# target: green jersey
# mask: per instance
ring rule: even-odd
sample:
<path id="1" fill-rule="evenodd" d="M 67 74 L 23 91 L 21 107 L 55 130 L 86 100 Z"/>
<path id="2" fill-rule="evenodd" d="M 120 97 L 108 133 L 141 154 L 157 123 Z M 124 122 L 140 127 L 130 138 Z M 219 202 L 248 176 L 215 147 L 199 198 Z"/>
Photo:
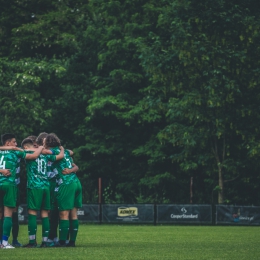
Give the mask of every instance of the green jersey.
<path id="1" fill-rule="evenodd" d="M 40 154 L 40 156 L 35 160 L 26 160 L 27 183 L 27 188 L 36 189 L 43 189 L 47 187 L 49 187 L 49 180 L 47 174 L 47 167 L 48 161 L 52 161 L 52 162 L 56 160 L 56 156 L 52 155 L 48 155 Z M 26 151 L 26 153 L 34 153 L 31 151 Z"/>
<path id="2" fill-rule="evenodd" d="M 56 173 L 53 169 L 53 162 L 49 161 L 48 160 L 47 169 L 47 175 L 50 181 L 55 181 L 56 179 L 57 171 Z"/>
<path id="3" fill-rule="evenodd" d="M 20 183 L 20 159 L 21 161 L 20 157 L 17 161 L 16 171 L 16 175 L 15 179 L 16 185 L 19 185 Z"/>
<path id="4" fill-rule="evenodd" d="M 72 163 L 73 165 L 73 161 L 68 150 L 65 150 L 64 153 L 64 158 L 53 163 L 52 168 L 53 166 L 53 171 L 57 173 L 57 186 L 59 186 L 55 189 L 57 192 L 58 187 L 63 185 L 67 185 L 78 180 L 76 173 L 64 174 L 62 172 L 65 168 L 69 168 L 69 169 L 73 168 Z M 56 155 L 60 153 L 60 149 L 57 147 L 51 149 L 54 155 L 55 154 Z"/>
<path id="5" fill-rule="evenodd" d="M 20 161 L 20 159 L 22 159 L 26 157 L 26 153 L 23 151 L 19 151 L 8 150 L 4 151 L 0 151 L 0 169 L 10 169 L 11 175 L 7 176 L 4 176 L 4 175 L 0 173 L 0 185 L 6 184 L 11 185 L 16 185 L 16 176 L 17 166 Z"/>

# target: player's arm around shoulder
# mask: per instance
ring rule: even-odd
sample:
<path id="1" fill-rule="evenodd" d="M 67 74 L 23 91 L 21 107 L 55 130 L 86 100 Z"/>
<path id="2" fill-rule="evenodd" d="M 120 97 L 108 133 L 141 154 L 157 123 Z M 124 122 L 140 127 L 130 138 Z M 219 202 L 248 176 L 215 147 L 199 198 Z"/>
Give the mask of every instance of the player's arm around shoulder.
<path id="1" fill-rule="evenodd" d="M 41 154 L 48 155 L 53 155 L 53 152 L 51 150 L 44 148 L 43 148 L 41 152 Z M 38 149 L 36 148 L 31 148 L 29 149 L 25 149 L 25 151 L 29 151 L 34 152 Z"/>
<path id="2" fill-rule="evenodd" d="M 66 149 L 69 153 L 71 157 L 75 154 L 74 153 L 72 150 L 68 149 Z"/>
<path id="3" fill-rule="evenodd" d="M 60 146 L 59 149 L 60 149 L 60 153 L 57 155 L 56 156 L 56 161 L 59 160 L 63 159 L 64 157 L 64 150 L 63 146 Z"/>
<path id="4" fill-rule="evenodd" d="M 11 150 L 18 151 L 22 151 L 24 150 L 20 148 L 15 146 L 0 146 L 0 150 Z"/>
<path id="5" fill-rule="evenodd" d="M 49 155 L 53 155 L 53 152 L 50 150 L 45 148 L 42 150 L 42 154 Z"/>
<path id="6" fill-rule="evenodd" d="M 73 163 L 72 165 L 73 167 L 69 169 L 70 168 L 67 168 L 63 169 L 62 173 L 65 174 L 69 174 L 74 172 L 74 173 L 78 171 L 79 169 L 79 167 L 75 164 Z"/>
<path id="7" fill-rule="evenodd" d="M 25 159 L 30 160 L 34 160 L 38 158 L 42 151 L 44 147 L 43 146 L 39 146 L 39 147 L 35 149 L 34 153 L 30 154 L 32 153 L 26 153 Z"/>

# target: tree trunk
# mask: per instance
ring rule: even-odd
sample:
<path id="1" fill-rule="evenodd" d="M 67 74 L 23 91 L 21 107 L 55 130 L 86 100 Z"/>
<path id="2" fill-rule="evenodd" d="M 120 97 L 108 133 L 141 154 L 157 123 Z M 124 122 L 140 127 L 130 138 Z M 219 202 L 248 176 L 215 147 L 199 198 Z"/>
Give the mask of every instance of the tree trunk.
<path id="1" fill-rule="evenodd" d="M 219 181 L 219 188 L 220 188 L 218 192 L 218 202 L 219 204 L 223 204 L 224 202 L 224 185 L 223 178 L 222 167 L 218 167 Z"/>
<path id="2" fill-rule="evenodd" d="M 219 155 L 218 150 L 218 146 L 217 139 L 215 136 L 214 141 L 212 146 L 212 150 L 214 155 L 215 156 L 218 168 L 218 175 L 219 179 L 218 184 L 219 188 L 218 193 L 218 202 L 219 204 L 223 204 L 224 202 L 224 187 L 223 172 L 223 168 L 222 164 L 225 158 L 225 137 L 223 138 L 222 151 L 221 155 Z"/>

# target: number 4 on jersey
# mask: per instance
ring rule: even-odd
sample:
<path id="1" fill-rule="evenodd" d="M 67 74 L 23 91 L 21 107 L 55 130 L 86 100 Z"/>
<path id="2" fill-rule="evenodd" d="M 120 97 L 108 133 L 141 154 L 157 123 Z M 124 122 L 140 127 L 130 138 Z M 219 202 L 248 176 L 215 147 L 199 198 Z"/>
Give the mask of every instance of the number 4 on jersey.
<path id="1" fill-rule="evenodd" d="M 4 156 L 2 156 L 0 160 L 0 169 L 5 169 L 5 166 L 6 162 L 4 160 Z"/>

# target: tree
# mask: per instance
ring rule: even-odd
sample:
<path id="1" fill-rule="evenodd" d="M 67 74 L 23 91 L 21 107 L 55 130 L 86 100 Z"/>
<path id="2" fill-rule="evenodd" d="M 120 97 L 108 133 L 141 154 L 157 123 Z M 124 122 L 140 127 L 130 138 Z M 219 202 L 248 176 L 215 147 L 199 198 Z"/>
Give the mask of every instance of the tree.
<path id="1" fill-rule="evenodd" d="M 216 172 L 218 176 L 218 203 L 224 203 L 224 182 L 237 177 L 238 173 L 242 173 L 250 161 L 249 156 L 254 150 L 254 144 L 259 133 L 258 119 L 260 110 L 255 106 L 259 101 L 259 95 L 256 87 L 259 83 L 259 61 L 254 56 L 260 51 L 257 45 L 259 20 L 255 15 L 254 6 L 250 1 L 246 3 L 242 1 L 235 4 L 231 1 L 206 2 L 165 1 L 165 6 L 158 20 L 158 33 L 151 33 L 149 39 L 143 39 L 140 44 L 143 58 L 142 62 L 143 66 L 150 75 L 151 85 L 148 89 L 149 93 L 150 106 L 153 110 L 160 102 L 163 109 L 167 109 L 168 124 L 158 135 L 160 139 L 170 143 L 179 148 L 179 152 L 172 153 L 171 158 L 175 161 L 179 161 L 183 170 L 196 170 L 201 164 L 205 171 L 211 174 Z M 160 95 L 160 101 L 156 103 Z"/>
<path id="2" fill-rule="evenodd" d="M 35 124 L 42 126 L 46 124 L 46 120 L 50 117 L 51 112 L 48 108 L 42 109 L 44 106 L 44 101 L 41 97 L 38 90 L 41 82 L 47 73 L 54 73 L 60 75 L 65 70 L 60 64 L 34 60 L 29 59 L 25 59 L 14 63 L 8 59 L 2 58 L 0 61 L 0 79 L 1 83 L 0 92 L 0 101 L 1 105 L 0 110 L 2 116 L 1 119 L 1 133 L 7 132 L 11 132 L 16 134 L 18 138 L 30 135 L 35 128 Z"/>

